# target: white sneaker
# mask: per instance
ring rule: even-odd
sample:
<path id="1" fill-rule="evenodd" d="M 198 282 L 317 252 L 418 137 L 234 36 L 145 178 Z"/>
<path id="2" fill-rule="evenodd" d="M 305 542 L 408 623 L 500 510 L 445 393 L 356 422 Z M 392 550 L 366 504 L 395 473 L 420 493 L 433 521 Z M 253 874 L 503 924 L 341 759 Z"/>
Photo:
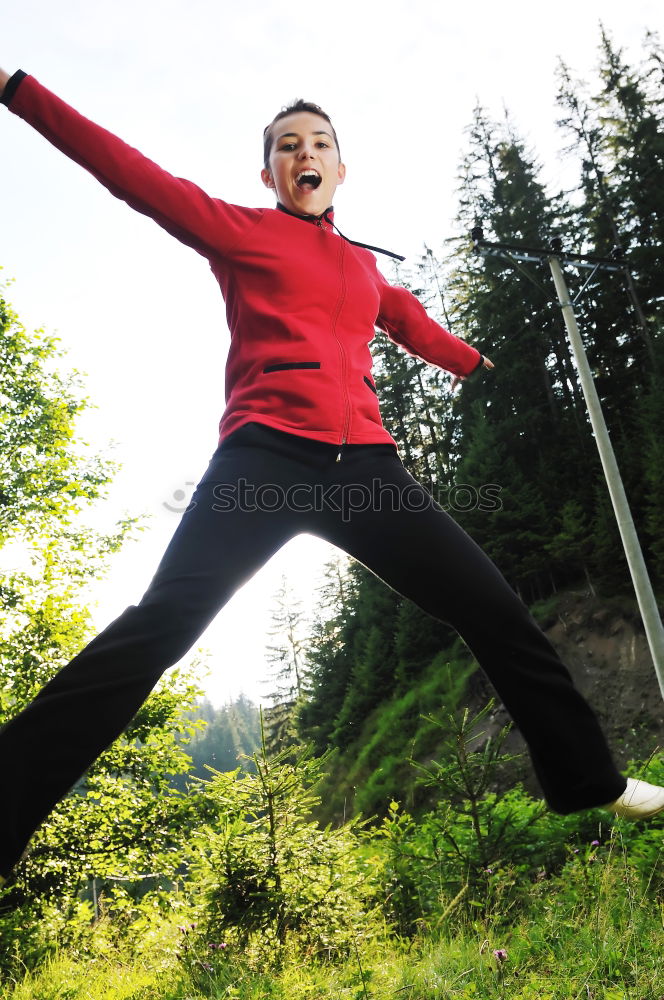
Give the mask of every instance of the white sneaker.
<path id="1" fill-rule="evenodd" d="M 664 810 L 664 788 L 650 784 L 640 779 L 627 778 L 627 786 L 624 792 L 618 799 L 604 807 L 618 816 L 630 819 L 642 819 L 651 817 Z"/>

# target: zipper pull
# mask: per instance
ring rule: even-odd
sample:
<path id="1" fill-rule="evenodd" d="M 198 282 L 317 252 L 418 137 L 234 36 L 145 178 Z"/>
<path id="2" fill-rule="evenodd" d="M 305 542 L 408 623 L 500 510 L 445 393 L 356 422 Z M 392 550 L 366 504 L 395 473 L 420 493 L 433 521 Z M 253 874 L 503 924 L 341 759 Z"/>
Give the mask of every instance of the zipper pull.
<path id="1" fill-rule="evenodd" d="M 342 438 L 342 443 L 341 441 L 340 449 L 338 453 L 335 461 L 338 462 L 341 460 L 342 451 L 343 447 L 346 442 L 346 438 Z"/>

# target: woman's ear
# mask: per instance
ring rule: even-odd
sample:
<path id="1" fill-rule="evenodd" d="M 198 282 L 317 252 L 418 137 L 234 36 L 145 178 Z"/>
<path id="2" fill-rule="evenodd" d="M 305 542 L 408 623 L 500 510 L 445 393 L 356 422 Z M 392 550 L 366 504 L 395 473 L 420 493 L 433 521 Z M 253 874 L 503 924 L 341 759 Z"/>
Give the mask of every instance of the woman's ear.
<path id="1" fill-rule="evenodd" d="M 275 189 L 275 185 L 273 177 L 271 171 L 264 167 L 261 171 L 261 177 L 263 182 L 265 186 L 271 189 Z"/>
<path id="2" fill-rule="evenodd" d="M 344 164 L 340 160 L 338 167 L 338 178 L 337 183 L 342 184 L 345 179 L 346 173 L 346 168 Z"/>

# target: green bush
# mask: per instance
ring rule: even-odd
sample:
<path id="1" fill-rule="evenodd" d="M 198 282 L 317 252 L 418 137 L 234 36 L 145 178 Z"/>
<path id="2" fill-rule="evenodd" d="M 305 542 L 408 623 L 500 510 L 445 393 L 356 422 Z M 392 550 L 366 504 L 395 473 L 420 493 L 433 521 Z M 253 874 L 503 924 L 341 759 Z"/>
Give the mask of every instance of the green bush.
<path id="1" fill-rule="evenodd" d="M 376 833 L 383 844 L 385 875 L 380 897 L 386 916 L 400 934 L 412 937 L 426 926 L 430 931 L 450 920 L 490 919 L 505 927 L 528 909 L 533 887 L 563 873 L 570 861 L 595 857 L 595 849 L 610 843 L 615 854 L 619 846 L 625 859 L 629 856 L 630 870 L 638 871 L 652 890 L 661 884 L 661 818 L 654 818 L 649 824 L 611 823 L 609 815 L 597 809 L 563 816 L 550 812 L 543 801 L 534 799 L 519 785 L 500 795 L 490 790 L 499 768 L 513 759 L 501 750 L 510 726 L 493 738 L 486 738 L 482 727 L 492 706 L 491 702 L 472 719 L 467 710 L 441 720 L 429 719 L 442 733 L 440 758 L 425 765 L 412 761 L 424 784 L 435 791 L 438 805 L 416 820 L 394 800 Z M 664 780 L 664 764 L 661 759 L 650 761 L 647 766 L 631 764 L 630 771 L 660 785 Z"/>
<path id="2" fill-rule="evenodd" d="M 373 933 L 369 899 L 375 895 L 376 859 L 357 850 L 362 841 L 363 824 L 356 819 L 335 829 L 319 827 L 310 816 L 320 799 L 315 790 L 323 774 L 327 758 L 313 759 L 311 748 L 289 748 L 269 758 L 264 748 L 254 756 L 255 772 L 214 772 L 202 791 L 216 815 L 214 822 L 201 829 L 193 840 L 190 875 L 200 901 L 195 934 L 187 933 L 187 960 L 213 966 L 216 960 L 224 961 L 227 947 L 245 949 L 271 965 L 280 963 L 286 953 L 294 949 L 311 957 L 332 958 L 349 953 L 358 939 Z"/>

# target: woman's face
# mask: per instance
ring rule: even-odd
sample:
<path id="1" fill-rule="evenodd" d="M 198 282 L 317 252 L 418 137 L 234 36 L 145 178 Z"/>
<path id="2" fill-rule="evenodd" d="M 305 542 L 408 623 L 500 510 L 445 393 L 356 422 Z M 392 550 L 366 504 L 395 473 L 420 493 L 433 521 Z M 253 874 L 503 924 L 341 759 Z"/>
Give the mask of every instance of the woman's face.
<path id="1" fill-rule="evenodd" d="M 346 167 L 341 163 L 330 125 L 324 118 L 309 112 L 295 112 L 277 121 L 272 127 L 273 141 L 270 156 L 270 168 L 261 170 L 261 176 L 265 185 L 275 191 L 278 201 L 286 208 L 298 214 L 320 215 L 332 204 L 336 186 L 344 181 Z"/>

